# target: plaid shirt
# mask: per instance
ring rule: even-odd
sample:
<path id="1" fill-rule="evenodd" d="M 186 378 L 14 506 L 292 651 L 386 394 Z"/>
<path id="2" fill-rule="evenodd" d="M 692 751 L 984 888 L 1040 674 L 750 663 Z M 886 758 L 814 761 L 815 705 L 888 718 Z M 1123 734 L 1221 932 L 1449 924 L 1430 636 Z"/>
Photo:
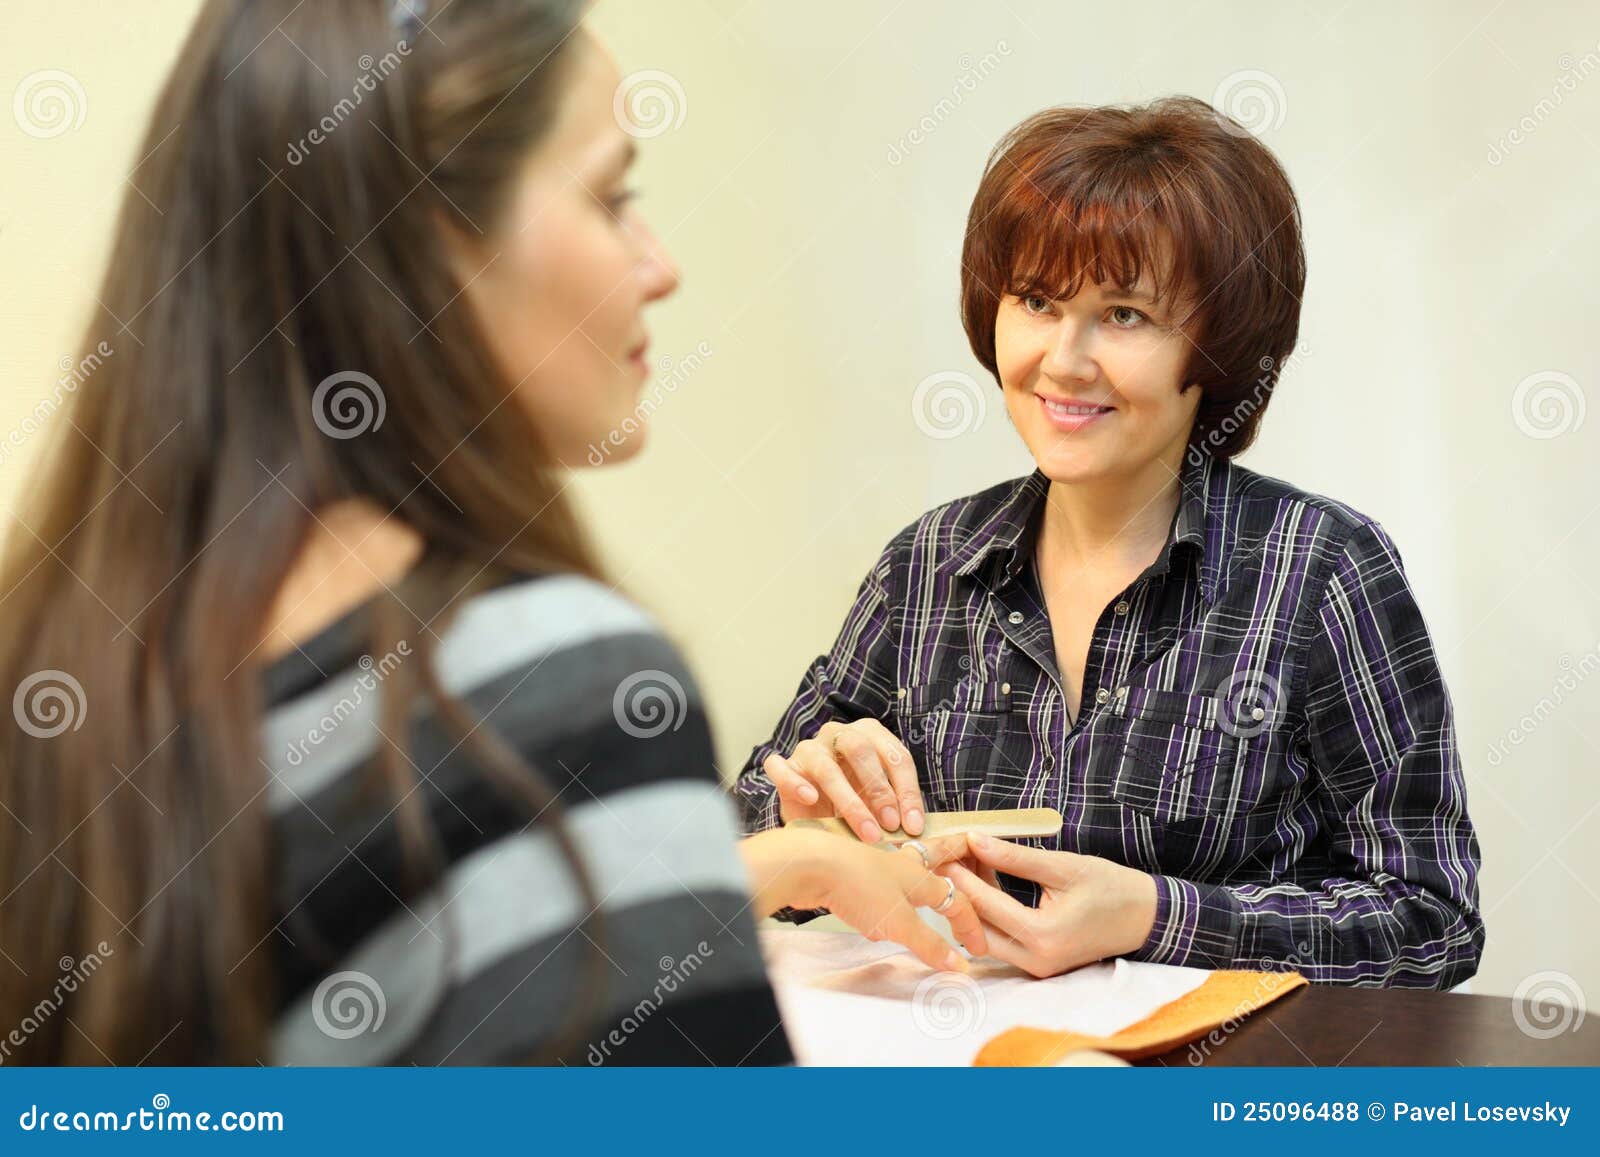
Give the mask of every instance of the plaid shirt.
<path id="1" fill-rule="evenodd" d="M 1212 968 L 1296 968 L 1314 982 L 1447 988 L 1475 973 L 1485 937 L 1478 902 L 1479 848 L 1468 814 L 1450 703 L 1433 646 L 1392 540 L 1376 522 L 1342 505 L 1191 448 L 1172 530 L 1159 558 L 1100 613 L 1087 658 L 1079 719 L 1068 718 L 1033 552 L 1049 480 L 1039 472 L 931 510 L 894 538 L 862 584 L 832 650 L 812 663 L 770 741 L 755 748 L 735 787 L 747 831 L 779 824 L 777 791 L 760 766 L 773 751 L 785 756 L 827 722 L 878 718 L 912 750 L 930 810 L 1052 806 L 1066 817 L 1060 836 L 1026 843 L 1107 858 L 1151 873 L 1158 887 L 1155 925 L 1135 959 Z M 1006 891 L 1036 906 L 1037 884 L 1002 875 Z"/>

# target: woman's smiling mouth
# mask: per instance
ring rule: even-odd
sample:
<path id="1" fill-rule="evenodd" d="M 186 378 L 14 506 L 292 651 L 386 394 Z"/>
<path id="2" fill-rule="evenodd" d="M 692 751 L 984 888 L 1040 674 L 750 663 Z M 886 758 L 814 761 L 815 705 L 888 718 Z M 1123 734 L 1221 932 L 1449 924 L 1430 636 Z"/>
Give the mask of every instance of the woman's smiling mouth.
<path id="1" fill-rule="evenodd" d="M 1046 398 L 1042 395 L 1037 395 L 1048 420 L 1057 428 L 1069 432 L 1075 432 L 1091 425 L 1107 414 L 1114 412 L 1114 407 Z"/>

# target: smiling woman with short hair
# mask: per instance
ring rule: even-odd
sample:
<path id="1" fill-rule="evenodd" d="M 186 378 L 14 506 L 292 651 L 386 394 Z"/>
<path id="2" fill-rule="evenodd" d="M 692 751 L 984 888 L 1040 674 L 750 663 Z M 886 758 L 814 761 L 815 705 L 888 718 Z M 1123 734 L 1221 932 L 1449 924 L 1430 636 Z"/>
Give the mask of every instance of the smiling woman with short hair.
<path id="1" fill-rule="evenodd" d="M 839 814 L 868 842 L 897 827 L 919 833 L 925 810 L 1054 806 L 1066 817 L 1061 834 L 1035 847 L 974 838 L 972 864 L 943 868 L 973 900 L 987 927 L 990 953 L 1043 977 L 1111 956 L 1207 967 L 1294 967 L 1317 982 L 1445 988 L 1474 974 L 1482 949 L 1477 840 L 1468 816 L 1449 693 L 1396 547 L 1378 522 L 1340 503 L 1247 470 L 1231 460 L 1254 440 L 1282 364 L 1295 346 L 1305 271 L 1297 202 L 1282 167 L 1262 144 L 1200 101 L 1176 98 L 1134 108 L 1056 108 L 1017 126 L 993 153 L 970 212 L 963 255 L 962 316 L 977 359 L 996 377 L 1012 421 L 1038 466 L 1032 474 L 933 509 L 895 536 L 866 577 L 833 647 L 810 667 L 770 741 L 756 748 L 738 783 L 747 828 L 757 831 L 797 817 Z"/>

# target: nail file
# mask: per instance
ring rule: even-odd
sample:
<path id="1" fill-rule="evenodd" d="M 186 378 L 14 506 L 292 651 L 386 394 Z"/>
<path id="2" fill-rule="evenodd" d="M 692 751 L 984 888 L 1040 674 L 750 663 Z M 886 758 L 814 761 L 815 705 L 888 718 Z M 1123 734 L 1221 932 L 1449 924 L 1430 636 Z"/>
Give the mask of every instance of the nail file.
<path id="1" fill-rule="evenodd" d="M 1064 823 L 1062 814 L 1054 808 L 1031 808 L 942 812 L 925 814 L 924 831 L 916 838 L 901 830 L 885 832 L 883 842 L 898 845 L 912 839 L 976 832 L 997 838 L 1008 839 L 1054 836 L 1060 832 Z M 842 818 L 796 819 L 784 825 L 788 828 L 820 830 L 856 838 L 853 830 Z"/>

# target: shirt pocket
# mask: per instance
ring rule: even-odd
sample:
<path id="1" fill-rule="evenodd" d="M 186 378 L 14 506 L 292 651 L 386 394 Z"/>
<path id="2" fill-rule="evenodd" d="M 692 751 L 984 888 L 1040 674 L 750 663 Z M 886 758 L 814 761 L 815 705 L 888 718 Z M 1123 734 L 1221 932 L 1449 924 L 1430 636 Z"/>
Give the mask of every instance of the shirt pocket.
<path id="1" fill-rule="evenodd" d="M 1009 690 L 997 682 L 929 682 L 904 687 L 897 701 L 896 720 L 898 734 L 917 759 L 920 785 L 931 811 L 1013 807 L 1021 794 L 1026 771 L 1013 752 L 1014 721 Z"/>
<path id="2" fill-rule="evenodd" d="M 1259 775 L 1249 774 L 1252 737 L 1224 726 L 1223 701 L 1215 696 L 1132 687 L 1114 701 L 1114 713 L 1126 719 L 1126 730 L 1110 741 L 1119 753 L 1111 790 L 1115 800 L 1165 825 L 1216 817 L 1229 818 L 1259 805 L 1266 786 Z"/>

